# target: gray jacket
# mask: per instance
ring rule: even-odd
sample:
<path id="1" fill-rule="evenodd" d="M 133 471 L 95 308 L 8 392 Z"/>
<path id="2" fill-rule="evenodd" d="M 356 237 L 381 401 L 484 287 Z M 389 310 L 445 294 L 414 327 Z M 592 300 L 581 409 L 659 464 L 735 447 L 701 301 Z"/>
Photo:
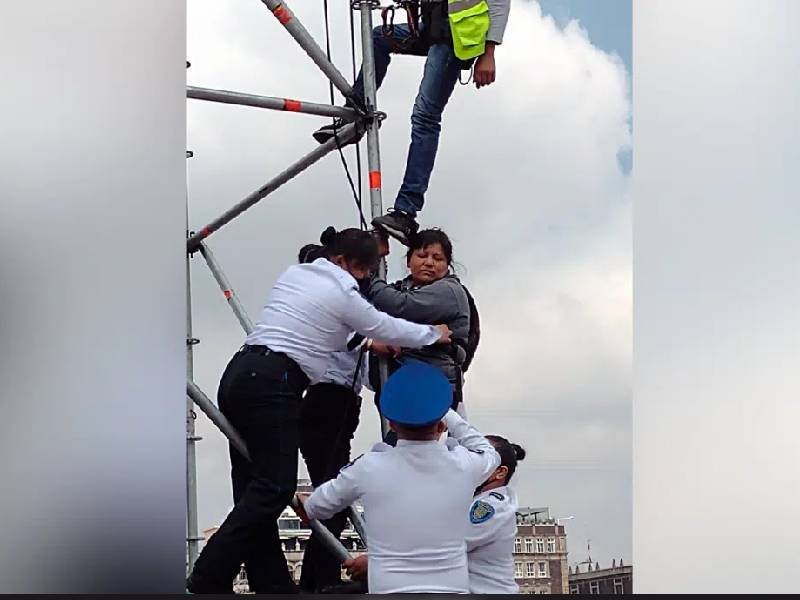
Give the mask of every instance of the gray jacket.
<path id="1" fill-rule="evenodd" d="M 414 285 L 410 277 L 399 282 L 399 290 L 380 279 L 373 279 L 367 292 L 367 297 L 376 308 L 392 316 L 423 324 L 446 324 L 453 333 L 452 338 L 466 341 L 469 334 L 470 318 L 469 302 L 465 291 L 456 276 L 448 275 L 441 279 L 427 285 Z M 465 360 L 465 351 L 456 344 L 443 345 L 439 344 L 415 350 L 404 349 L 401 359 L 406 358 L 417 359 L 441 368 L 451 382 L 457 382 L 459 374 L 458 366 Z"/>
<path id="2" fill-rule="evenodd" d="M 487 2 L 489 7 L 490 25 L 487 35 L 487 40 L 498 44 L 502 43 L 509 16 L 511 5 L 511 0 L 488 0 Z"/>

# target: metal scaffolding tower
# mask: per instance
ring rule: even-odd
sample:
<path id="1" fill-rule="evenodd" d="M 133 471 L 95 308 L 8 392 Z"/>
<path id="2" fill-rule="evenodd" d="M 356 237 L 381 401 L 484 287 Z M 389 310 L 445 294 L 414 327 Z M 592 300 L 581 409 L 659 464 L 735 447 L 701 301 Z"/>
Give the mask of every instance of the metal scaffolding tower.
<path id="1" fill-rule="evenodd" d="M 371 213 L 373 218 L 382 214 L 380 155 L 378 130 L 383 114 L 378 112 L 372 40 L 372 10 L 380 8 L 379 0 L 352 0 L 349 8 L 360 13 L 364 88 L 364 100 L 356 98 L 352 87 L 285 3 L 277 0 L 261 0 L 328 79 L 356 108 L 341 107 L 283 98 L 260 96 L 228 91 L 187 86 L 187 97 L 191 99 L 340 118 L 348 122 L 333 139 L 317 147 L 195 233 L 189 231 L 187 202 L 187 524 L 188 568 L 192 568 L 198 555 L 200 538 L 198 531 L 195 445 L 199 438 L 195 434 L 195 405 L 201 409 L 239 451 L 249 460 L 246 445 L 236 430 L 208 397 L 193 381 L 193 346 L 200 341 L 192 337 L 192 318 L 190 260 L 196 252 L 200 252 L 245 332 L 251 332 L 253 324 L 205 240 L 228 223 L 326 155 L 357 138 L 366 128 L 368 169 Z M 311 528 L 340 560 L 346 560 L 350 555 L 337 539 L 319 522 L 311 522 Z M 364 525 L 354 508 L 351 512 L 351 521 L 365 543 Z M 386 362 L 381 360 L 380 368 L 381 382 L 386 379 Z M 382 261 L 378 275 L 385 277 L 386 267 Z M 386 423 L 382 418 L 381 429 L 385 434 Z"/>

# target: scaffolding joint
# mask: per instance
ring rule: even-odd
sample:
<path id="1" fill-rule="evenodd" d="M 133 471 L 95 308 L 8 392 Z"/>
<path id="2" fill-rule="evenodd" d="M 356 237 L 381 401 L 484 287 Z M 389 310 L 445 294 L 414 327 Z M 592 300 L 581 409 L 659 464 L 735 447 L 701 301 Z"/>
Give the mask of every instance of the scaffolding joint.
<path id="1" fill-rule="evenodd" d="M 369 125 L 376 121 L 379 123 L 387 118 L 387 114 L 382 111 L 378 111 L 370 109 L 364 115 L 363 120 Z"/>
<path id="2" fill-rule="evenodd" d="M 373 10 L 381 8 L 379 0 L 351 0 L 351 8 L 354 10 L 360 10 L 364 6 L 368 7 Z"/>
<path id="3" fill-rule="evenodd" d="M 191 346 L 196 345 L 200 343 L 200 339 L 192 337 L 186 339 L 187 346 Z"/>
<path id="4" fill-rule="evenodd" d="M 196 232 L 194 231 L 187 231 L 187 252 L 190 258 L 193 257 L 194 253 L 200 251 L 201 243 L 204 238 L 198 239 L 195 238 Z"/>

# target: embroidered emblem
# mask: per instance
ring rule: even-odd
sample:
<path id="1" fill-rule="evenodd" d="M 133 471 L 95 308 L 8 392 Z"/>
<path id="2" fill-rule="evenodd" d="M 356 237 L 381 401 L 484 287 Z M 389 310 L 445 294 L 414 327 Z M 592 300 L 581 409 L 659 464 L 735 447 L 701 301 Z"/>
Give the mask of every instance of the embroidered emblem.
<path id="1" fill-rule="evenodd" d="M 487 503 L 482 501 L 476 501 L 472 506 L 470 512 L 470 521 L 474 524 L 480 524 L 489 520 L 495 513 L 494 507 Z"/>

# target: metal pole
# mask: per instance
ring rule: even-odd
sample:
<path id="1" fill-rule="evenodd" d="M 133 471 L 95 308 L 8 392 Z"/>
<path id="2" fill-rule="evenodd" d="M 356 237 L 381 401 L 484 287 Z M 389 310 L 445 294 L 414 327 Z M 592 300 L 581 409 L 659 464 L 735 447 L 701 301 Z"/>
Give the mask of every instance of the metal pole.
<path id="1" fill-rule="evenodd" d="M 372 10 L 374 6 L 373 2 L 363 1 L 359 5 L 361 17 L 362 52 L 362 71 L 364 84 L 365 102 L 367 114 L 374 116 L 368 121 L 367 132 L 367 146 L 370 196 L 371 214 L 373 219 L 383 214 L 381 187 L 381 178 L 379 136 L 379 124 L 377 110 L 377 91 L 374 59 Z M 382 388 L 388 376 L 388 366 L 385 358 L 380 358 L 379 363 L 379 374 Z M 381 434 L 384 439 L 389 428 L 387 420 L 381 417 Z M 384 259 L 379 266 L 379 277 L 386 279 L 386 263 Z"/>
<path id="2" fill-rule="evenodd" d="M 337 149 L 337 142 L 335 137 L 318 147 L 261 187 L 250 194 L 244 199 L 231 208 L 218 218 L 190 237 L 187 243 L 187 250 L 191 253 L 199 250 L 200 242 L 268 195 L 326 155 Z M 339 134 L 339 144 L 344 145 L 355 137 L 357 130 L 357 125 L 352 123 L 345 126 Z"/>
<path id="3" fill-rule="evenodd" d="M 309 525 L 312 531 L 335 557 L 341 562 L 351 559 L 352 557 L 345 547 L 341 543 L 320 521 L 311 519 Z M 299 501 L 296 496 L 292 498 L 291 507 L 296 511 L 300 510 Z"/>
<path id="4" fill-rule="evenodd" d="M 355 120 L 358 116 L 352 108 L 333 106 L 284 98 L 253 95 L 230 91 L 187 86 L 187 98 L 229 104 L 240 105 L 281 111 L 296 112 L 331 117 L 338 117 L 350 122 Z"/>
<path id="5" fill-rule="evenodd" d="M 188 569 L 190 573 L 199 554 L 199 542 L 201 538 L 198 531 L 197 499 L 196 460 L 196 441 L 200 439 L 195 434 L 195 415 L 191 401 L 187 399 L 186 418 L 187 461 L 186 465 L 187 473 L 186 481 L 187 487 L 187 533 L 188 555 Z M 196 342 L 192 335 L 191 279 L 190 274 L 190 255 L 187 254 L 186 265 L 186 294 L 187 306 L 186 310 L 187 322 L 186 340 L 187 344 L 187 378 L 191 380 L 193 376 L 193 346 Z M 187 221 L 188 219 L 188 202 L 187 204 Z"/>
<path id="6" fill-rule="evenodd" d="M 216 406 L 191 379 L 187 379 L 187 395 L 209 418 L 212 422 L 230 441 L 233 446 L 249 461 L 251 460 L 245 443 L 240 435 Z"/>
<path id="7" fill-rule="evenodd" d="M 233 290 L 232 286 L 223 272 L 212 251 L 204 242 L 201 242 L 199 250 L 223 293 L 235 315 L 239 321 L 246 334 L 250 334 L 254 327 L 253 323 Z"/>
<path id="8" fill-rule="evenodd" d="M 246 445 L 241 436 L 214 404 L 192 380 L 187 380 L 187 394 L 220 430 L 229 440 L 234 447 L 249 461 L 251 461 Z M 309 525 L 314 533 L 333 555 L 342 562 L 351 558 L 350 554 L 336 537 L 320 522 L 316 520 L 311 520 Z M 294 509 L 298 509 L 298 501 L 295 496 L 290 504 Z"/>
<path id="9" fill-rule="evenodd" d="M 358 511 L 356 505 L 351 505 L 349 509 L 349 518 L 352 524 L 365 546 L 367 548 L 366 526 L 362 516 Z"/>
<path id="10" fill-rule="evenodd" d="M 353 89 L 341 73 L 328 59 L 326 55 L 313 38 L 284 2 L 277 0 L 262 0 L 282 25 L 327 77 L 340 91 L 344 96 L 359 105 L 359 100 L 355 97 Z"/>

